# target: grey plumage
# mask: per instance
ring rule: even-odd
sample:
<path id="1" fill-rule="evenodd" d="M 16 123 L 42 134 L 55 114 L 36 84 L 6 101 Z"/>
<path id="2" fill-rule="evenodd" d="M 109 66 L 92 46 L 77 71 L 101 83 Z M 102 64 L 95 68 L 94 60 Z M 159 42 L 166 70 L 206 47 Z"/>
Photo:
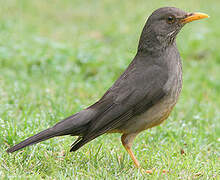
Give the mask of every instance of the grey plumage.
<path id="1" fill-rule="evenodd" d="M 192 15 L 185 12 L 179 9 L 170 7 L 165 7 L 157 10 L 152 13 L 143 29 L 139 42 L 137 53 L 133 60 L 125 71 L 99 101 L 87 108 L 65 119 L 54 126 L 35 135 L 8 149 L 7 152 L 11 153 L 25 147 L 48 139 L 54 137 L 67 135 L 78 136 L 78 138 L 73 144 L 70 151 L 76 151 L 85 144 L 105 133 L 122 133 L 122 143 L 131 156 L 137 167 L 140 165 L 130 149 L 135 136 L 142 131 L 157 125 L 164 121 L 169 115 L 172 109 L 176 103 L 182 87 L 182 66 L 178 50 L 176 46 L 175 37 L 184 25 L 183 20 Z"/>

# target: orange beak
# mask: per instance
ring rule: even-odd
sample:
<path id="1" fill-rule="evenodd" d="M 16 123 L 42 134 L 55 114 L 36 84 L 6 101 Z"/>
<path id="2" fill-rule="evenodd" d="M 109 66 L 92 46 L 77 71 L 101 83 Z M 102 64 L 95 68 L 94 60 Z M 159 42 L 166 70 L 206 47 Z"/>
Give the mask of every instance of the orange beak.
<path id="1" fill-rule="evenodd" d="M 180 21 L 181 23 L 185 24 L 193 21 L 202 19 L 210 17 L 206 14 L 202 13 L 191 13 L 189 14 L 184 18 Z"/>

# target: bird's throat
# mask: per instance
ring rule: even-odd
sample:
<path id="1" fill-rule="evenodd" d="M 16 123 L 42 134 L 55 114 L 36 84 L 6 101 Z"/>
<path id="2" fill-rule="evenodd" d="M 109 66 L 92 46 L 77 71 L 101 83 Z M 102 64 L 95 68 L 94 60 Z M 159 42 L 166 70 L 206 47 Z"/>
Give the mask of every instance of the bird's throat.
<path id="1" fill-rule="evenodd" d="M 174 32 L 170 34 L 165 37 L 162 35 L 154 34 L 151 32 L 145 35 L 141 35 L 141 37 L 139 41 L 138 52 L 144 52 L 142 53 L 150 52 L 151 54 L 154 53 L 159 53 L 165 50 L 171 46 L 175 45 L 176 36 L 178 32 L 174 31 L 176 32 Z"/>

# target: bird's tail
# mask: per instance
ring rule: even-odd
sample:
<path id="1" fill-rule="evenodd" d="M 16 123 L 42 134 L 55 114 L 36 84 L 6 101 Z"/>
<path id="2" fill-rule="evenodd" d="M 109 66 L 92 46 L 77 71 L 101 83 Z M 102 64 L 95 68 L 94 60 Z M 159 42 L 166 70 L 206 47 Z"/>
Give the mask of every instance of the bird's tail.
<path id="1" fill-rule="evenodd" d="M 10 153 L 14 152 L 27 146 L 35 144 L 48 139 L 52 138 L 56 136 L 59 136 L 59 133 L 54 130 L 54 128 L 51 128 L 47 129 L 31 137 L 30 137 L 16 145 L 8 149 L 7 152 Z"/>
<path id="2" fill-rule="evenodd" d="M 59 122 L 55 125 L 54 126 L 43 131 L 31 137 L 30 137 L 16 145 L 8 149 L 7 152 L 10 153 L 14 152 L 27 146 L 35 144 L 46 140 L 54 137 L 68 135 L 77 136 L 81 136 L 87 132 L 87 130 L 90 126 L 89 124 L 91 120 L 96 118 L 99 113 L 98 112 L 93 110 L 94 106 L 102 106 L 106 105 L 101 103 L 97 104 L 96 102 L 96 104 L 73 115 Z M 80 142 L 80 146 L 77 149 L 79 148 L 87 142 L 83 141 L 85 143 Z"/>
<path id="3" fill-rule="evenodd" d="M 7 152 L 10 153 L 14 152 L 27 146 L 32 145 L 51 138 L 59 136 L 70 135 L 79 135 L 84 132 L 84 131 L 86 128 L 86 124 L 89 120 L 90 119 L 86 116 L 85 115 L 86 112 L 84 111 L 79 112 L 81 113 L 77 113 L 63 120 L 52 127 L 42 131 L 39 133 L 31 137 L 30 137 L 16 145 L 8 149 Z M 84 117 L 81 115 L 84 114 Z"/>

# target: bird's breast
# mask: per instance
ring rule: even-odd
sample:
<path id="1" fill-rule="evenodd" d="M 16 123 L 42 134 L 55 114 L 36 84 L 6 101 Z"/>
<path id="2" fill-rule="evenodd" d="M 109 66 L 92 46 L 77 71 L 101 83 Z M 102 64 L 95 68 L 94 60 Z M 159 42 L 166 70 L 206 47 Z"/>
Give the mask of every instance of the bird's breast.
<path id="1" fill-rule="evenodd" d="M 164 86 L 164 90 L 166 94 L 162 99 L 149 109 L 148 109 L 143 113 L 135 117 L 128 121 L 127 126 L 123 126 L 125 127 L 124 129 L 129 133 L 139 132 L 152 127 L 158 125 L 168 118 L 173 108 L 177 102 L 182 86 L 182 67 L 180 58 L 177 56 L 174 62 L 169 63 L 168 72 L 168 79 Z"/>
<path id="2" fill-rule="evenodd" d="M 136 122 L 140 122 L 137 125 L 137 129 L 140 127 L 144 127 L 139 129 L 144 130 L 160 124 L 161 123 L 166 119 L 167 119 L 176 103 L 177 103 L 178 98 L 182 88 L 182 67 L 181 60 L 178 53 L 177 53 L 175 58 L 173 58 L 173 61 L 169 63 L 168 70 L 168 79 L 165 85 L 164 86 L 164 90 L 167 94 L 157 103 L 148 110 L 142 114 L 136 117 Z"/>

